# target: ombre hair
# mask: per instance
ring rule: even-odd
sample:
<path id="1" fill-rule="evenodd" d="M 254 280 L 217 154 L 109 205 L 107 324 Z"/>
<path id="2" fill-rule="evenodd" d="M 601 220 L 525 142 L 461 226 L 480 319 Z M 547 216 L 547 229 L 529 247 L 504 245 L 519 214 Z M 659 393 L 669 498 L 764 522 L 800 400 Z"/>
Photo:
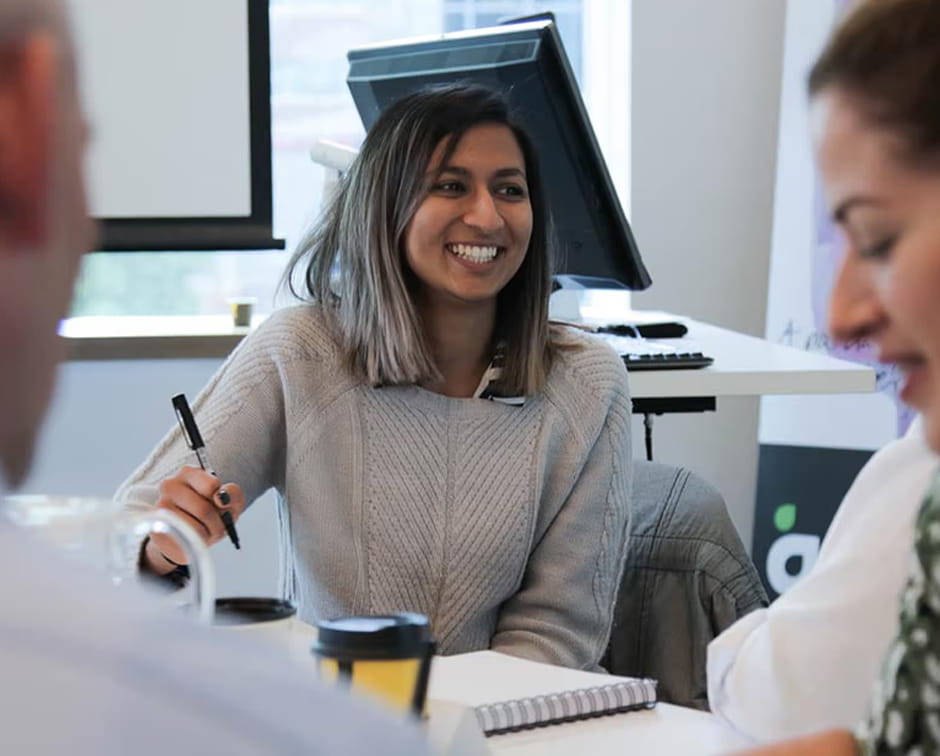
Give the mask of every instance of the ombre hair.
<path id="1" fill-rule="evenodd" d="M 523 155 L 533 222 L 529 246 L 519 270 L 498 295 L 496 321 L 490 347 L 502 346 L 503 361 L 502 376 L 495 388 L 503 394 L 532 395 L 543 388 L 555 353 L 555 337 L 549 333 L 548 308 L 553 260 L 549 215 L 536 156 L 529 137 L 511 115 L 506 99 L 494 91 L 473 85 L 452 85 L 421 90 L 398 101 L 384 111 L 369 132 L 357 156 L 326 205 L 322 217 L 302 241 L 290 261 L 284 278 L 294 296 L 321 304 L 332 314 L 349 368 L 372 385 L 417 384 L 440 378 L 416 303 L 417 280 L 405 260 L 406 230 L 429 190 L 426 174 L 437 146 L 446 139 L 440 165 L 446 165 L 463 135 L 478 124 L 503 124 L 512 131 Z M 299 292 L 296 277 L 301 270 L 304 278 Z"/>

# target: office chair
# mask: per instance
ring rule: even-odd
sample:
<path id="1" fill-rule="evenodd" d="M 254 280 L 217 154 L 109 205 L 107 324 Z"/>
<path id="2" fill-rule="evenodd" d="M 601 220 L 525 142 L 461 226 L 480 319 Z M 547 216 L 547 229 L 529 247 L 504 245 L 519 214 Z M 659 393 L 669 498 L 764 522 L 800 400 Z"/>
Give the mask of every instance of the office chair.
<path id="1" fill-rule="evenodd" d="M 769 603 L 765 589 L 728 514 L 723 497 L 714 487 L 687 469 L 643 460 L 634 460 L 633 512 L 626 564 L 616 600 L 612 634 L 602 665 L 614 674 L 657 678 L 659 700 L 707 710 L 706 653 L 708 642 L 743 615 Z"/>

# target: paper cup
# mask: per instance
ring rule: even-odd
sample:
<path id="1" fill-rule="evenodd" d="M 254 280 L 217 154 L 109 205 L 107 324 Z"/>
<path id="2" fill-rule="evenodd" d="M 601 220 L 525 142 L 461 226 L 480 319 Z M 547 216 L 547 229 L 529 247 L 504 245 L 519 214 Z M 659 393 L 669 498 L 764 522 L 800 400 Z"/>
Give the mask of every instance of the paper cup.
<path id="1" fill-rule="evenodd" d="M 254 305 L 257 303 L 255 297 L 244 297 L 242 298 L 232 298 L 228 300 L 231 310 L 234 327 L 249 327 L 251 323 Z"/>
<path id="2" fill-rule="evenodd" d="M 423 714 L 434 647 L 427 618 L 414 612 L 388 615 L 349 617 L 323 621 L 318 624 L 318 638 L 311 651 L 319 660 L 319 670 L 322 678 L 335 684 L 349 686 L 352 690 L 378 699 L 400 713 Z"/>

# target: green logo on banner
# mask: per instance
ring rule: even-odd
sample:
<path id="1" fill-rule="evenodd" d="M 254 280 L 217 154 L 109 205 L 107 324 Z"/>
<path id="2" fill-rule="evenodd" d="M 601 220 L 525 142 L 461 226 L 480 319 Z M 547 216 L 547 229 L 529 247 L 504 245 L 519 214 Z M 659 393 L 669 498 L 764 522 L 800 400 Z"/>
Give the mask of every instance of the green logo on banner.
<path id="1" fill-rule="evenodd" d="M 777 530 L 782 533 L 788 532 L 794 527 L 796 520 L 796 505 L 789 503 L 778 506 L 774 514 L 774 523 Z"/>

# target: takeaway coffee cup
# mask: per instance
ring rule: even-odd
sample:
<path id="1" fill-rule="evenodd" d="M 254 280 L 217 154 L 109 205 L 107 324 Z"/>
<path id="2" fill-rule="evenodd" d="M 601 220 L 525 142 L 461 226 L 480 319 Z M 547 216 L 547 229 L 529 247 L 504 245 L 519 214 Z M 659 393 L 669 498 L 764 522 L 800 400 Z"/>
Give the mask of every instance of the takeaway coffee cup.
<path id="1" fill-rule="evenodd" d="M 409 712 L 420 716 L 423 712 L 434 646 L 427 617 L 413 613 L 339 618 L 318 623 L 318 638 L 311 649 L 318 659 L 322 679 L 349 686 L 353 691 L 379 698 L 401 713 Z"/>

